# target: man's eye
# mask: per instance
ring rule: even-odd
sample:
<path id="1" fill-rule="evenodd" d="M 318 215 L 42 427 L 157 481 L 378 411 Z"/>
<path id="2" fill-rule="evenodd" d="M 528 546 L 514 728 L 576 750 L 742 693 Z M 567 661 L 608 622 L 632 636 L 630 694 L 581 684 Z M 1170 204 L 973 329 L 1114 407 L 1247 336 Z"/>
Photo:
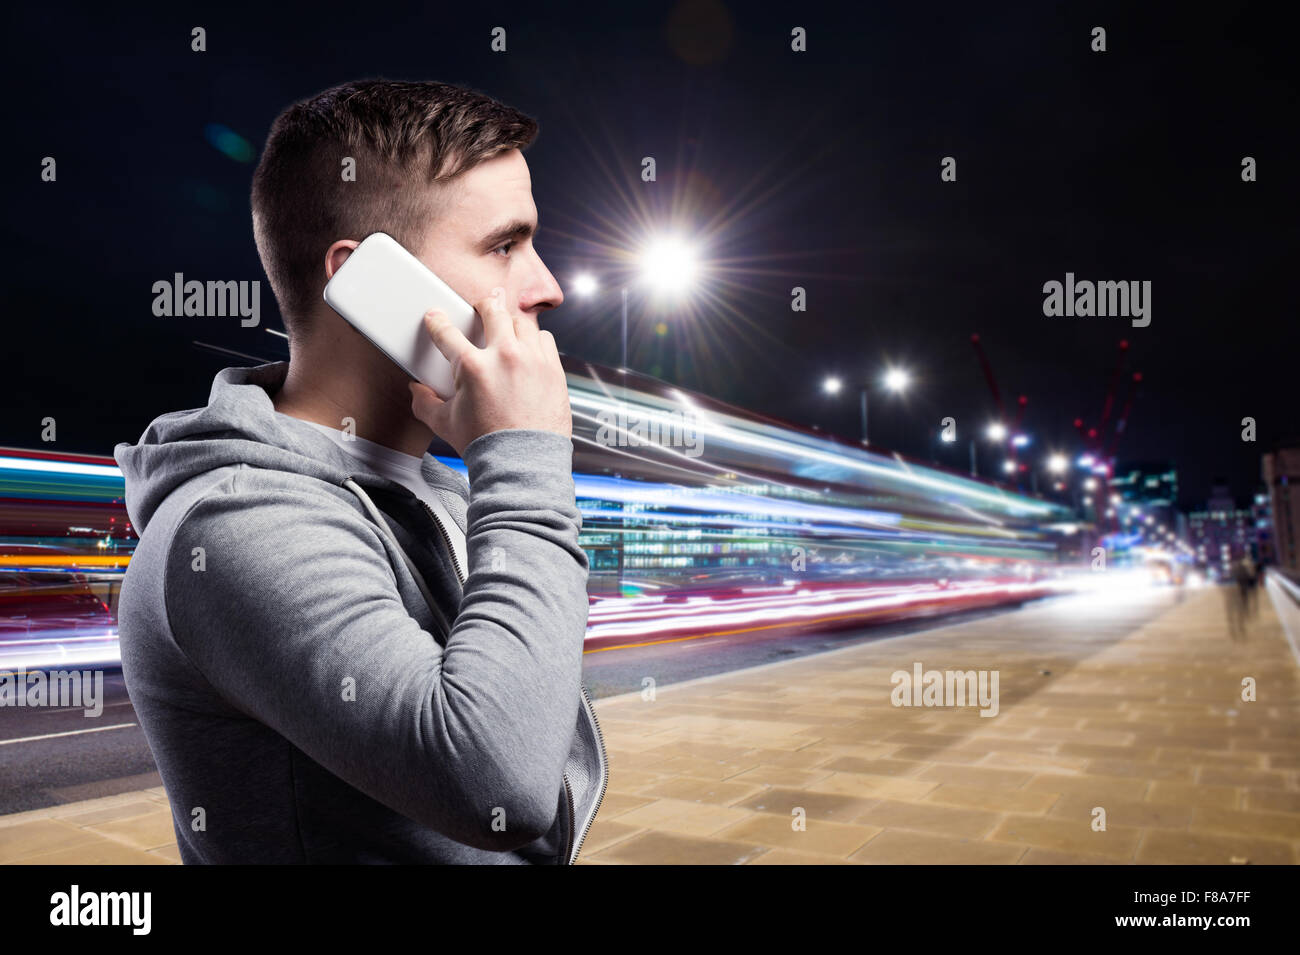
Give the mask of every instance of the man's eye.
<path id="1" fill-rule="evenodd" d="M 514 241 L 510 241 L 505 243 L 497 248 L 492 250 L 494 254 L 498 252 L 503 249 L 509 250 L 515 243 Z M 508 253 L 502 257 L 506 257 Z"/>

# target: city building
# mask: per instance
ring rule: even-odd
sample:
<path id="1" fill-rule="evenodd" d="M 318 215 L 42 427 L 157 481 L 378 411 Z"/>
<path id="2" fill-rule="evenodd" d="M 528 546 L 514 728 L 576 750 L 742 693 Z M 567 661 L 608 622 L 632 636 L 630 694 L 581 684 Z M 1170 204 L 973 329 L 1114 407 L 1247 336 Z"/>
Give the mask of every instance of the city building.
<path id="1" fill-rule="evenodd" d="M 1254 509 L 1238 507 L 1227 485 L 1215 485 L 1205 509 L 1188 514 L 1188 535 L 1196 563 L 1213 579 L 1224 580 L 1232 578 L 1232 564 L 1246 556 L 1259 560 Z"/>
<path id="2" fill-rule="evenodd" d="M 1300 502 L 1297 492 L 1300 488 L 1300 447 L 1277 450 L 1262 457 L 1262 474 L 1269 498 L 1272 536 L 1271 546 L 1276 564 L 1279 568 L 1293 575 L 1300 574 Z"/>
<path id="3" fill-rule="evenodd" d="M 1177 512 L 1178 482 L 1176 467 L 1171 461 L 1137 461 L 1118 463 L 1109 482 L 1111 498 L 1118 495 L 1121 501 L 1121 515 L 1131 515 L 1138 518 L 1153 517 L 1152 523 L 1176 527 L 1180 520 Z"/>

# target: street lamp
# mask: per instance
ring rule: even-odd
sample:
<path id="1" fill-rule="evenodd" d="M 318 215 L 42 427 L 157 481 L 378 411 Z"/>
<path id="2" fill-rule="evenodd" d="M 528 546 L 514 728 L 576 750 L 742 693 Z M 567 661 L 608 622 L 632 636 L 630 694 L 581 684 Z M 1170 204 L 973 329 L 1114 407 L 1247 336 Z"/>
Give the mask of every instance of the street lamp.
<path id="1" fill-rule="evenodd" d="M 595 278 L 588 273 L 583 273 L 576 276 L 573 281 L 573 288 L 576 294 L 582 297 L 587 297 L 595 293 L 598 288 L 598 284 Z"/>
<path id="2" fill-rule="evenodd" d="M 896 393 L 900 393 L 906 389 L 910 383 L 910 375 L 904 370 L 897 368 L 891 368 L 886 373 L 884 377 L 884 384 L 890 390 Z"/>
<path id="3" fill-rule="evenodd" d="M 679 298 L 691 287 L 702 270 L 696 246 L 677 237 L 660 237 L 649 242 L 637 257 L 640 282 L 655 298 Z M 628 311 L 629 290 L 626 284 L 621 289 L 621 368 L 627 371 Z M 599 285 L 595 277 L 586 272 L 574 277 L 573 289 L 580 297 L 590 297 L 597 292 Z"/>
<path id="4" fill-rule="evenodd" d="M 651 242 L 641 254 L 640 265 L 643 280 L 650 288 L 661 295 L 672 296 L 681 295 L 691 286 L 698 270 L 698 259 L 694 246 L 676 237 L 662 237 Z"/>
<path id="5" fill-rule="evenodd" d="M 890 367 L 883 377 L 883 383 L 886 389 L 895 393 L 901 393 L 907 389 L 911 382 L 911 375 L 901 368 Z M 861 441 L 864 446 L 869 444 L 868 435 L 868 399 L 869 383 L 863 382 L 859 387 L 860 410 L 862 437 Z M 823 380 L 823 391 L 829 395 L 838 395 L 844 386 L 842 380 L 836 376 L 829 376 Z"/>

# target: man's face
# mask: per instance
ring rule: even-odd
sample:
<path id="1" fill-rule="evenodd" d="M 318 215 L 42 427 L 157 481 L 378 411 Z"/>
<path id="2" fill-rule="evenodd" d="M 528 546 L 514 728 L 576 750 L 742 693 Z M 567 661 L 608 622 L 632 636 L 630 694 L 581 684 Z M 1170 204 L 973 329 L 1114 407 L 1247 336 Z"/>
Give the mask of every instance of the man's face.
<path id="1" fill-rule="evenodd" d="M 418 257 L 464 299 L 474 305 L 498 286 L 505 289 L 505 302 L 513 317 L 530 316 L 535 325 L 539 313 L 562 304 L 564 294 L 532 245 L 538 222 L 528 166 L 520 150 L 510 150 L 476 165 L 453 180 L 443 213 L 431 227 Z"/>

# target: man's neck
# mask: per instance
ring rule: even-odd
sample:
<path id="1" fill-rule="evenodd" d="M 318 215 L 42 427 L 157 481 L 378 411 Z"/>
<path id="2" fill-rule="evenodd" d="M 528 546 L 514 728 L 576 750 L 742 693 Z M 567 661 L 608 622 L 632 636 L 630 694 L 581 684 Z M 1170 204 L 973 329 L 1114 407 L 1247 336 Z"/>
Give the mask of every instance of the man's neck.
<path id="1" fill-rule="evenodd" d="M 433 433 L 410 412 L 411 399 L 406 375 L 381 354 L 349 354 L 337 348 L 329 358 L 321 359 L 309 349 L 291 358 L 285 383 L 271 399 L 275 408 L 280 413 L 340 430 L 352 425 L 357 436 L 397 451 L 417 457 L 423 456 L 433 439 Z M 346 363 L 337 362 L 336 355 L 346 355 Z"/>

